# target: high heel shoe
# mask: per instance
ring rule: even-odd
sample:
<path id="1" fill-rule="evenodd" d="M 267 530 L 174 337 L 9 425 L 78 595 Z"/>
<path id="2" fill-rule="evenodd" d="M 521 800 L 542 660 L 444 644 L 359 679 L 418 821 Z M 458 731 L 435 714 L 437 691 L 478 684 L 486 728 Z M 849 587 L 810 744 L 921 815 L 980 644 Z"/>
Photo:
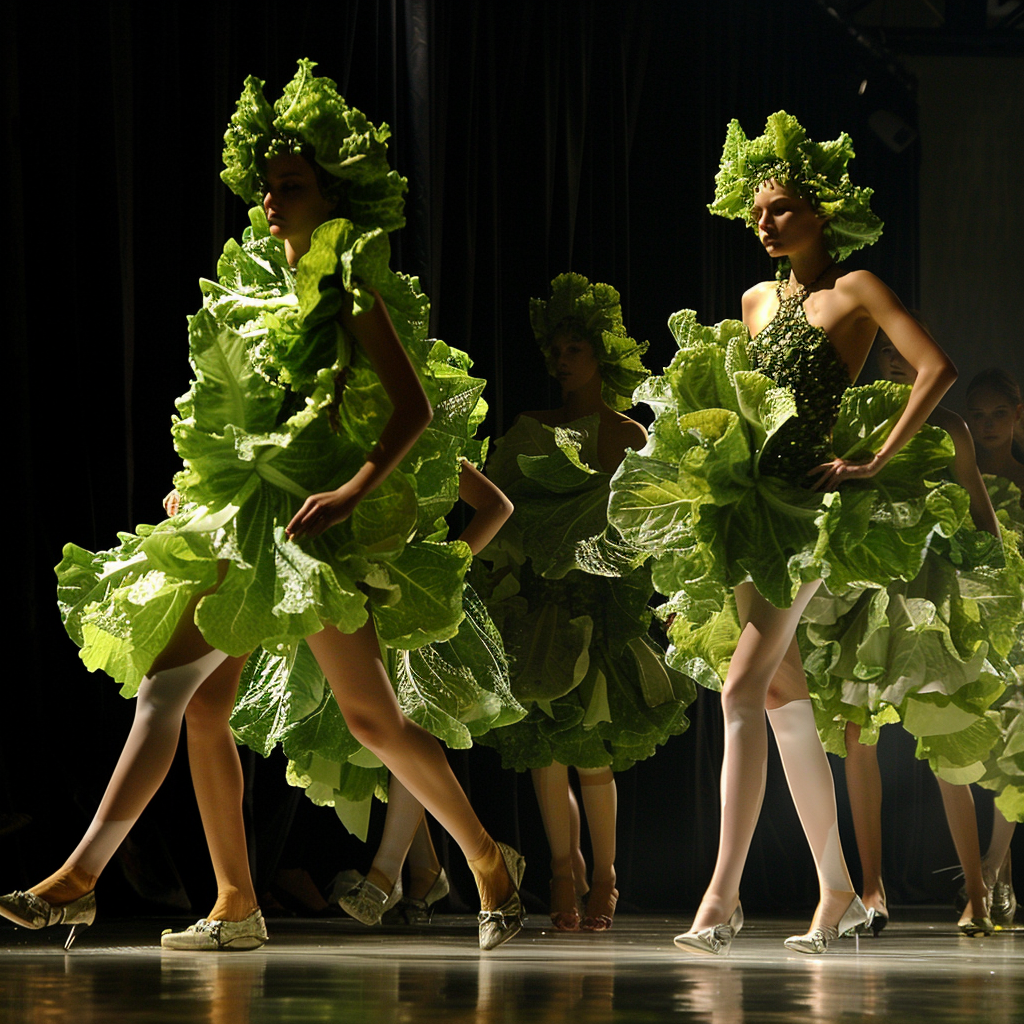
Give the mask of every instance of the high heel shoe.
<path id="1" fill-rule="evenodd" d="M 744 919 L 741 904 L 737 903 L 736 908 L 727 923 L 695 931 L 690 931 L 676 936 L 673 941 L 676 946 L 687 951 L 701 955 L 728 956 L 733 939 L 742 930 Z"/>
<path id="2" fill-rule="evenodd" d="M 525 918 L 525 911 L 519 893 L 519 889 L 525 869 L 525 859 L 516 851 L 504 843 L 498 842 L 496 844 L 502 856 L 513 890 L 511 895 L 496 909 L 488 911 L 481 910 L 478 915 L 479 948 L 483 950 L 490 950 L 498 947 L 512 938 L 522 929 Z"/>
<path id="3" fill-rule="evenodd" d="M 854 896 L 837 925 L 812 928 L 808 933 L 787 938 L 784 943 L 785 947 L 790 950 L 807 954 L 821 954 L 826 951 L 830 942 L 854 932 L 868 920 L 868 912 L 859 897 Z"/>
<path id="4" fill-rule="evenodd" d="M 872 907 L 866 908 L 867 917 L 864 923 L 864 928 L 872 930 L 873 936 L 877 938 L 889 922 L 887 908 L 879 909 Z"/>
<path id="5" fill-rule="evenodd" d="M 581 919 L 573 876 L 563 876 L 552 877 L 550 884 L 550 918 L 556 931 L 567 932 L 577 932 L 580 928 Z"/>
<path id="6" fill-rule="evenodd" d="M 1013 924 L 1017 907 L 1017 902 L 1012 883 L 996 881 L 991 891 L 990 919 L 997 928 L 1010 928 Z"/>
<path id="7" fill-rule="evenodd" d="M 596 932 L 611 930 L 619 892 L 614 885 L 608 887 L 596 882 L 591 888 L 587 903 L 587 912 L 580 927 L 585 931 Z"/>
<path id="8" fill-rule="evenodd" d="M 384 914 L 398 904 L 402 897 L 401 876 L 395 880 L 390 894 L 386 893 L 376 885 L 365 878 L 360 879 L 356 884 L 339 898 L 338 903 L 345 912 L 368 927 L 379 924 Z"/>
<path id="9" fill-rule="evenodd" d="M 449 881 L 442 866 L 430 888 L 422 899 L 403 896 L 387 917 L 391 920 L 413 926 L 430 924 L 435 908 L 435 904 L 448 894 L 450 888 Z"/>
<path id="10" fill-rule="evenodd" d="M 94 922 L 96 913 L 95 891 L 93 890 L 66 904 L 54 906 L 41 897 L 31 892 L 16 891 L 0 897 L 0 915 L 23 927 L 35 930 L 62 924 L 70 925 L 70 931 L 64 946 L 66 950 L 70 949 L 79 928 L 89 926 Z"/>

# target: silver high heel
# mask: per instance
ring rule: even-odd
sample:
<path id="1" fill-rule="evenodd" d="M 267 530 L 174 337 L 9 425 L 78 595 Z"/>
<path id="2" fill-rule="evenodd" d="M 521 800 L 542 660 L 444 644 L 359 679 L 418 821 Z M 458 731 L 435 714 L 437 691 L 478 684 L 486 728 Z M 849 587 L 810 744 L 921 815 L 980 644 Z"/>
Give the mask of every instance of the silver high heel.
<path id="1" fill-rule="evenodd" d="M 673 940 L 675 945 L 681 949 L 700 955 L 728 956 L 730 951 L 732 942 L 745 923 L 741 904 L 737 903 L 736 908 L 727 923 L 678 935 Z"/>
<path id="2" fill-rule="evenodd" d="M 439 871 L 431 887 L 422 899 L 418 899 L 404 895 L 392 911 L 391 917 L 398 921 L 413 926 L 429 924 L 432 919 L 436 903 L 446 896 L 450 890 L 449 881 L 442 866 Z"/>
<path id="3" fill-rule="evenodd" d="M 396 906 L 402 898 L 402 890 L 401 877 L 395 880 L 390 894 L 386 893 L 373 883 L 363 878 L 338 899 L 338 903 L 348 914 L 365 925 L 372 926 L 380 923 L 383 915 Z"/>
<path id="4" fill-rule="evenodd" d="M 481 910 L 478 915 L 479 949 L 484 950 L 491 950 L 507 942 L 521 930 L 526 914 L 519 893 L 519 889 L 525 869 L 525 859 L 516 851 L 502 842 L 495 843 L 501 853 L 513 888 L 512 894 L 495 910 L 487 911 Z"/>
<path id="5" fill-rule="evenodd" d="M 0 915 L 23 927 L 35 930 L 57 925 L 65 924 L 70 926 L 70 931 L 64 946 L 66 950 L 70 949 L 79 928 L 91 925 L 95 921 L 96 909 L 95 891 L 93 890 L 75 900 L 55 907 L 40 896 L 30 892 L 17 891 L 0 897 Z"/>
<path id="6" fill-rule="evenodd" d="M 829 926 L 813 928 L 803 935 L 791 936 L 784 941 L 786 949 L 807 954 L 821 954 L 826 952 L 829 943 L 854 932 L 869 920 L 869 914 L 859 897 L 855 894 L 836 927 Z"/>

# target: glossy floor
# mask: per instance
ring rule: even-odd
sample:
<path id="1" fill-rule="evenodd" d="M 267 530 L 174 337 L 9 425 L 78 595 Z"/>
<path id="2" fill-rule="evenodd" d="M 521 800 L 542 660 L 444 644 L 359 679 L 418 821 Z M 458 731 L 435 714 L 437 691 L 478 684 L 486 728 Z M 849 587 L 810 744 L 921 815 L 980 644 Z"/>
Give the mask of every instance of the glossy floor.
<path id="1" fill-rule="evenodd" d="M 266 1022 L 353 1022 L 383 1024 L 430 1021 L 513 1024 L 517 1022 L 595 1022 L 697 1021 L 715 1024 L 851 1022 L 876 1019 L 897 1024 L 920 1021 L 1019 1024 L 1024 1018 L 1024 928 L 974 940 L 957 936 L 944 910 L 920 919 L 891 925 L 881 938 L 842 939 L 820 958 L 787 953 L 781 939 L 806 925 L 774 920 L 748 920 L 728 959 L 695 958 L 676 951 L 670 939 L 688 923 L 680 918 L 621 916 L 607 935 L 555 934 L 534 920 L 514 942 L 490 955 L 477 952 L 472 919 L 446 916 L 421 931 L 368 929 L 349 922 L 272 921 L 272 942 L 257 952 L 212 955 L 161 951 L 154 941 L 163 921 L 104 922 L 84 932 L 68 955 L 61 949 L 62 935 L 0 927 L 0 1019 L 6 1024 L 139 1022 L 205 1024 L 262 1024 Z"/>

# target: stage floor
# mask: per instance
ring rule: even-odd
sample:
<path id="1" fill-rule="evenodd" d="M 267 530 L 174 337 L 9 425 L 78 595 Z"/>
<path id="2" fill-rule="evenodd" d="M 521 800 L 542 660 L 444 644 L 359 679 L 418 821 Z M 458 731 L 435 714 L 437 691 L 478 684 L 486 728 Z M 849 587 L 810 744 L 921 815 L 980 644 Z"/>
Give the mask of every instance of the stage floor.
<path id="1" fill-rule="evenodd" d="M 441 916 L 427 929 L 367 929 L 348 921 L 273 920 L 270 943 L 260 951 L 212 955 L 162 951 L 157 944 L 160 929 L 179 922 L 165 920 L 102 921 L 81 934 L 70 954 L 61 949 L 65 931 L 27 932 L 0 923 L 0 1020 L 5 1024 L 123 1024 L 127 1022 L 207 1024 L 262 1024 L 266 1022 L 354 1022 L 369 1024 L 442 1021 L 446 1024 L 697 1021 L 715 1024 L 852 1022 L 877 1019 L 896 1024 L 921 1021 L 1020 1024 L 1024 1019 L 1024 927 L 973 940 L 955 933 L 951 910 L 932 909 L 892 923 L 881 938 L 842 939 L 820 958 L 788 953 L 782 938 L 806 927 L 806 922 L 749 919 L 727 959 L 691 957 L 677 951 L 670 940 L 689 923 L 682 917 L 620 916 L 610 934 L 553 934 L 535 917 L 520 936 L 498 951 L 482 955 L 476 947 L 475 921 L 468 917 Z"/>

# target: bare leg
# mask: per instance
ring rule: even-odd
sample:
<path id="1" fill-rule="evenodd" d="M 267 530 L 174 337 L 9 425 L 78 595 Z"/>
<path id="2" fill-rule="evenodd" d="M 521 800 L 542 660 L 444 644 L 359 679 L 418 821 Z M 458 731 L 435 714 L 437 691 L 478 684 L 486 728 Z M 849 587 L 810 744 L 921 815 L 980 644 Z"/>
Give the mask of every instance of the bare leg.
<path id="1" fill-rule="evenodd" d="M 579 916 L 576 904 L 576 882 L 574 876 L 576 859 L 579 853 L 579 837 L 578 830 L 573 844 L 573 824 L 567 766 L 554 761 L 550 766 L 532 770 L 532 777 L 551 854 L 550 916 L 557 930 L 575 931 L 579 925 Z"/>
<path id="2" fill-rule="evenodd" d="M 615 867 L 616 847 L 617 791 L 613 772 L 609 767 L 595 770 L 577 769 L 594 859 L 591 890 L 583 925 L 584 929 L 597 931 L 610 929 L 618 896 Z"/>
<path id="3" fill-rule="evenodd" d="M 773 679 L 768 696 L 768 717 L 773 729 L 791 794 L 816 865 L 820 892 L 820 899 L 811 930 L 836 926 L 856 896 L 845 862 L 839 837 L 834 785 L 829 763 L 817 732 L 798 647 L 794 637 Z"/>
<path id="4" fill-rule="evenodd" d="M 845 737 L 847 752 L 845 771 L 848 790 L 862 872 L 862 899 L 866 907 L 887 912 L 882 876 L 882 852 L 881 819 L 882 790 L 876 745 L 859 743 L 861 727 L 851 722 L 846 725 Z"/>
<path id="5" fill-rule="evenodd" d="M 391 893 L 396 880 L 399 876 L 411 846 L 420 829 L 426 830 L 424 808 L 393 774 L 389 784 L 389 797 L 384 829 L 381 842 L 366 878 L 385 893 Z M 429 849 L 433 855 L 432 843 Z M 429 844 L 429 832 L 426 840 Z"/>
<path id="6" fill-rule="evenodd" d="M 949 827 L 964 875 L 968 901 L 960 920 L 982 919 L 988 916 L 987 890 L 982 874 L 980 847 L 973 796 L 968 786 L 955 786 L 937 778 Z"/>
<path id="7" fill-rule="evenodd" d="M 484 829 L 455 778 L 436 738 L 403 716 L 382 661 L 376 634 L 372 619 L 354 633 L 345 635 L 330 625 L 307 639 L 310 647 L 325 674 L 352 735 L 376 754 L 421 804 L 442 824 L 460 846 L 476 879 L 484 910 L 496 909 L 512 895 L 513 888 L 500 850 Z"/>
<path id="8" fill-rule="evenodd" d="M 208 645 L 194 623 L 194 610 L 201 595 L 188 604 L 166 649 L 160 654 L 139 687 L 133 724 L 98 810 L 83 839 L 64 865 L 54 874 L 30 890 L 55 906 L 72 901 L 91 890 L 108 862 L 167 774 L 178 743 L 182 717 L 191 696 L 226 656 Z"/>
<path id="9" fill-rule="evenodd" d="M 735 590 L 742 630 L 721 695 L 725 727 L 725 742 L 721 786 L 721 822 L 719 852 L 712 878 L 693 922 L 691 933 L 727 922 L 738 903 L 741 876 L 763 798 L 767 758 L 767 738 L 765 711 L 768 688 L 794 636 L 800 616 L 819 584 L 805 584 L 789 609 L 777 609 L 764 599 L 749 582 Z"/>
<path id="10" fill-rule="evenodd" d="M 226 659 L 196 692 L 185 711 L 189 760 L 196 797 L 217 882 L 218 892 L 217 900 L 207 917 L 212 920 L 242 921 L 254 912 L 258 905 L 250 873 L 242 808 L 244 782 L 236 745 L 229 726 L 229 719 L 236 700 L 239 678 L 247 656 Z"/>
<path id="11" fill-rule="evenodd" d="M 581 848 L 581 815 L 577 799 L 570 784 L 568 790 L 570 844 L 573 860 L 573 874 L 576 896 L 581 897 L 586 895 L 589 890 L 587 866 Z"/>
<path id="12" fill-rule="evenodd" d="M 997 881 L 1009 883 L 1011 880 L 1009 850 L 1016 826 L 1016 822 L 1009 822 L 999 810 L 995 807 L 990 842 L 983 859 L 983 870 L 986 880 L 990 883 Z"/>
<path id="13" fill-rule="evenodd" d="M 425 813 L 423 813 L 409 850 L 407 861 L 409 873 L 409 882 L 406 895 L 415 900 L 424 900 L 438 879 L 442 866 L 438 858 L 431 836 Z"/>

